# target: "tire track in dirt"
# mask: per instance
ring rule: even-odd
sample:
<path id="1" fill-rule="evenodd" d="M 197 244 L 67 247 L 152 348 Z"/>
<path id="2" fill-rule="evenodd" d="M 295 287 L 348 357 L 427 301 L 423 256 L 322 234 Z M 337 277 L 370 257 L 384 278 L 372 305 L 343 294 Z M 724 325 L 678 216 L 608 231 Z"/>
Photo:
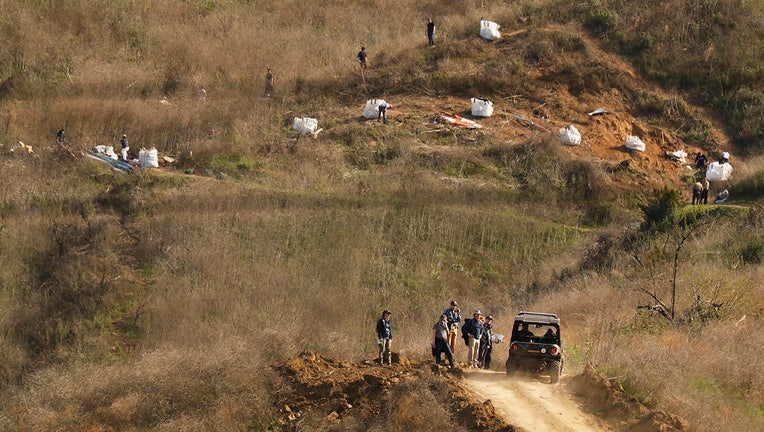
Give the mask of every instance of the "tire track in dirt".
<path id="1" fill-rule="evenodd" d="M 531 377 L 525 376 L 509 377 L 503 372 L 479 370 L 465 373 L 464 382 L 469 390 L 481 398 L 490 400 L 498 414 L 519 430 L 529 431 L 594 432 L 615 432 L 603 420 L 586 412 L 574 399 L 566 385 L 567 377 L 562 377 L 561 382 L 555 386 Z"/>

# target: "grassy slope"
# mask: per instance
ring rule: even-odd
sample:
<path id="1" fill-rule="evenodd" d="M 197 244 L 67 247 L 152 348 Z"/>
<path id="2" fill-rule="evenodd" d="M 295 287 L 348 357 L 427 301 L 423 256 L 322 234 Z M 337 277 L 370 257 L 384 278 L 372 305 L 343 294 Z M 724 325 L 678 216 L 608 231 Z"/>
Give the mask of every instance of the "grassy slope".
<path id="1" fill-rule="evenodd" d="M 0 250 L 5 264 L 0 275 L 0 377 L 5 385 L 0 420 L 3 429 L 112 427 L 118 429 L 257 428 L 272 415 L 262 367 L 308 348 L 351 360 L 374 352 L 370 329 L 383 307 L 395 310 L 396 350 L 423 357 L 429 324 L 450 298 L 496 316 L 500 333 L 519 308 L 557 311 L 568 325 L 569 366 L 573 372 L 587 362 L 623 378 L 623 385 L 646 402 L 691 418 L 699 430 L 715 430 L 720 421 L 737 430 L 760 430 L 764 418 L 756 334 L 760 334 L 762 226 L 758 210 L 717 215 L 681 248 L 676 324 L 635 309 L 650 302 L 649 292 L 666 301 L 678 231 L 655 231 L 653 239 L 623 234 L 622 227 L 641 216 L 635 207 L 639 191 L 611 189 L 622 182 L 587 162 L 568 161 L 554 143 L 539 137 L 510 139 L 500 134 L 451 131 L 421 134 L 407 125 L 430 125 L 428 114 L 401 111 L 395 127 L 382 128 L 349 120 L 368 95 L 462 97 L 477 93 L 503 99 L 521 95 L 533 107 L 545 81 L 523 81 L 519 77 L 550 69 L 562 51 L 582 52 L 575 24 L 549 32 L 527 44 L 487 47 L 473 36 L 480 15 L 534 32 L 548 22 L 571 18 L 541 5 L 463 2 L 462 11 L 437 1 L 422 7 L 412 2 L 358 4 L 336 0 L 314 10 L 300 1 L 195 3 L 118 3 L 105 8 L 98 2 L 63 2 L 54 9 L 45 2 L 0 2 L 4 40 L 2 84 L 2 144 L 20 140 L 35 145 L 38 158 L 2 155 Z M 125 130 L 137 147 L 148 143 L 181 156 L 181 166 L 206 176 L 151 172 L 125 177 L 45 149 L 50 136 L 64 123 L 74 150 L 114 141 Z M 607 92 L 622 85 L 600 64 L 583 54 L 571 61 L 568 74 L 546 75 L 582 92 Z M 316 112 L 326 130 L 318 141 L 294 141 L 285 126 L 293 116 Z M 369 47 L 373 68 L 365 84 L 353 71 L 353 57 L 361 43 Z M 265 65 L 277 70 L 277 96 L 268 102 L 259 99 Z M 438 24 L 436 54 L 424 47 L 423 21 L 430 14 Z M 194 100 L 200 84 L 209 89 L 207 104 Z M 655 121 L 686 123 L 687 117 L 660 117 Z M 171 106 L 157 103 L 165 95 Z"/>

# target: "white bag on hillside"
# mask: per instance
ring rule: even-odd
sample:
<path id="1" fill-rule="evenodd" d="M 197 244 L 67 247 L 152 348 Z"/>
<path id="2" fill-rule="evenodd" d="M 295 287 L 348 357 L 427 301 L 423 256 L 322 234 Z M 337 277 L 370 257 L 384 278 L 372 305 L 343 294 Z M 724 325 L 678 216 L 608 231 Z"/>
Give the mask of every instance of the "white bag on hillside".
<path id="1" fill-rule="evenodd" d="M 628 149 L 640 151 L 645 151 L 646 147 L 644 143 L 641 139 L 632 135 L 627 136 L 625 145 Z"/>
<path id="2" fill-rule="evenodd" d="M 581 134 L 573 125 L 569 125 L 564 128 L 560 128 L 558 132 L 560 140 L 564 144 L 573 146 L 581 144 Z"/>
<path id="3" fill-rule="evenodd" d="M 708 166 L 706 172 L 706 179 L 712 182 L 720 181 L 724 181 L 728 180 L 734 168 L 728 163 L 711 162 Z"/>
<path id="4" fill-rule="evenodd" d="M 491 41 L 499 39 L 501 35 L 499 31 L 500 25 L 495 22 L 485 20 L 481 20 L 480 37 Z"/>
<path id="5" fill-rule="evenodd" d="M 490 100 L 482 98 L 472 98 L 471 101 L 472 104 L 471 109 L 471 115 L 475 116 L 484 117 L 490 117 L 493 112 L 493 108 L 492 103 Z"/>
<path id="6" fill-rule="evenodd" d="M 318 124 L 318 120 L 314 118 L 306 118 L 308 117 L 299 118 L 295 117 L 294 120 L 293 129 L 300 134 L 306 135 L 310 135 L 314 134 L 317 128 Z"/>
<path id="7" fill-rule="evenodd" d="M 387 104 L 386 100 L 380 99 L 372 99 L 368 100 L 363 110 L 362 116 L 367 119 L 378 119 L 378 107 L 383 104 Z"/>
<path id="8" fill-rule="evenodd" d="M 139 163 L 141 168 L 159 168 L 158 157 L 158 152 L 156 148 L 152 148 L 148 150 L 143 147 L 139 152 Z"/>

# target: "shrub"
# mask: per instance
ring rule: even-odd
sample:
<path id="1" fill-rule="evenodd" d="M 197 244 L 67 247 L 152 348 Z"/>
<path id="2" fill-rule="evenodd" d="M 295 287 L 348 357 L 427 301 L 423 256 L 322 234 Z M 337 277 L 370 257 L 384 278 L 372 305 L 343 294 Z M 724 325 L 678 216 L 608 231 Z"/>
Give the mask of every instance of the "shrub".
<path id="1" fill-rule="evenodd" d="M 639 205 L 644 215 L 645 219 L 642 224 L 642 229 L 646 231 L 652 229 L 656 229 L 660 230 L 671 224 L 674 220 L 676 208 L 679 208 L 681 201 L 681 196 L 678 190 L 666 187 L 659 189 L 654 189 L 650 197 L 644 202 Z"/>

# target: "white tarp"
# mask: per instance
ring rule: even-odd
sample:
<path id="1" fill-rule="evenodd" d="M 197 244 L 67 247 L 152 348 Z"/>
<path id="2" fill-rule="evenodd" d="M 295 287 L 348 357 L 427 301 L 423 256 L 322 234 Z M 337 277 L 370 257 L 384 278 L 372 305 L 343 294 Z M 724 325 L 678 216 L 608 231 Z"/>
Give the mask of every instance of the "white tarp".
<path id="1" fill-rule="evenodd" d="M 495 22 L 490 21 L 486 20 L 481 20 L 480 25 L 480 37 L 491 41 L 499 39 L 501 36 L 499 29 L 500 25 Z"/>
<path id="2" fill-rule="evenodd" d="M 706 177 L 710 182 L 723 181 L 728 180 L 734 168 L 728 163 L 711 162 L 708 166 L 706 172 Z"/>
<path id="3" fill-rule="evenodd" d="M 362 116 L 367 119 L 378 119 L 378 110 L 379 106 L 383 104 L 387 104 L 386 100 L 380 99 L 372 99 L 367 101 L 362 113 Z"/>
<path id="4" fill-rule="evenodd" d="M 301 118 L 295 117 L 294 120 L 293 129 L 300 134 L 307 135 L 311 135 L 315 134 L 318 124 L 318 120 L 314 118 L 309 118 L 305 117 Z"/>
<path id="5" fill-rule="evenodd" d="M 560 128 L 558 132 L 560 140 L 564 144 L 573 146 L 581 144 L 581 135 L 579 131 L 573 125 L 569 125 L 564 128 Z"/>
<path id="6" fill-rule="evenodd" d="M 475 116 L 484 117 L 490 117 L 493 112 L 493 108 L 492 103 L 490 100 L 483 98 L 472 98 L 471 101 L 472 104 L 471 109 L 471 115 Z"/>
<path id="7" fill-rule="evenodd" d="M 139 163 L 141 168 L 159 168 L 158 157 L 158 152 L 156 148 L 147 149 L 143 148 L 139 152 Z"/>
<path id="8" fill-rule="evenodd" d="M 630 135 L 627 136 L 625 145 L 628 149 L 640 151 L 645 151 L 646 147 L 644 143 L 641 139 L 636 136 Z"/>

